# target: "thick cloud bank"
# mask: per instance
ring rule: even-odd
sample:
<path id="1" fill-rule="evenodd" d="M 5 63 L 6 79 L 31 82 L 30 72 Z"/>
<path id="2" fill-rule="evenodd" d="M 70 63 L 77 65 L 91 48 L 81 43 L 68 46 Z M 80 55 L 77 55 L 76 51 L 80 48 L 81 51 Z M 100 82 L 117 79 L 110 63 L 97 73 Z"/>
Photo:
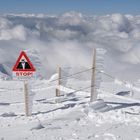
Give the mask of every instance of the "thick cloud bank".
<path id="1" fill-rule="evenodd" d="M 36 15 L 32 14 L 12 15 L 4 15 L 0 17 L 0 62 L 9 65 L 11 69 L 20 51 L 24 49 L 29 50 L 35 50 L 39 55 L 38 57 L 42 64 L 43 71 L 47 76 L 55 72 L 57 66 L 59 65 L 63 66 L 80 67 L 90 67 L 92 62 L 92 48 L 103 48 L 107 50 L 105 58 L 105 69 L 106 71 L 123 79 L 136 80 L 140 78 L 140 16 L 125 15 L 117 14 L 108 15 L 102 16 L 87 16 L 80 13 L 72 12 L 68 12 L 58 16 L 52 16 L 41 14 Z"/>

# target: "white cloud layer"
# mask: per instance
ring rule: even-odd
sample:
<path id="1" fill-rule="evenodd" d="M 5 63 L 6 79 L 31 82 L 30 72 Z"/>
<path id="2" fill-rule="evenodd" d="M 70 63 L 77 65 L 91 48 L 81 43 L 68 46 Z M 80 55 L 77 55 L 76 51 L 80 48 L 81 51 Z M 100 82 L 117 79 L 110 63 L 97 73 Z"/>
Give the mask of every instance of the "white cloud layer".
<path id="1" fill-rule="evenodd" d="M 124 79 L 135 80 L 140 78 L 140 38 L 140 16 L 125 15 L 117 14 L 108 15 L 102 16 L 87 16 L 80 13 L 72 12 L 68 12 L 58 16 L 52 16 L 40 14 L 38 15 L 31 14 L 33 15 L 24 14 L 20 15 L 5 15 L 0 17 L 0 63 L 4 63 L 8 64 L 12 67 L 20 51 L 24 49 L 33 49 L 37 50 L 40 55 L 42 63 L 44 66 L 44 70 L 48 75 L 56 70 L 57 65 L 75 67 L 79 66 L 86 67 L 90 67 L 92 59 L 92 48 L 99 48 L 97 47 L 105 48 L 107 51 L 105 58 L 105 67 L 108 72 L 119 77 Z"/>

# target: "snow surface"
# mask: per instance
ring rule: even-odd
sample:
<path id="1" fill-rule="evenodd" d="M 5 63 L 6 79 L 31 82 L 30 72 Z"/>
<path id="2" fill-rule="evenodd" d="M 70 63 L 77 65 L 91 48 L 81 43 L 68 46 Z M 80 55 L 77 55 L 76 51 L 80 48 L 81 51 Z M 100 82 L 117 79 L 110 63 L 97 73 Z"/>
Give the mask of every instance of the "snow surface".
<path id="1" fill-rule="evenodd" d="M 86 91 L 79 91 L 77 92 L 73 89 L 61 86 L 61 97 L 55 97 L 55 90 L 56 86 L 55 84 L 45 80 L 38 80 L 36 81 L 30 81 L 28 88 L 30 88 L 30 100 L 32 112 L 32 116 L 28 117 L 25 117 L 24 108 L 23 82 L 15 81 L 0 81 L 0 139 L 3 140 L 68 140 L 120 140 L 140 140 L 140 102 L 133 101 L 133 97 L 129 97 L 129 101 L 124 95 L 119 95 L 105 92 L 105 82 L 104 85 L 104 89 L 100 92 L 98 96 L 98 100 L 92 103 L 89 103 L 90 98 L 90 93 Z M 57 77 L 56 73 L 51 79 L 51 80 L 55 77 Z M 110 90 L 112 85 L 110 82 Z"/>

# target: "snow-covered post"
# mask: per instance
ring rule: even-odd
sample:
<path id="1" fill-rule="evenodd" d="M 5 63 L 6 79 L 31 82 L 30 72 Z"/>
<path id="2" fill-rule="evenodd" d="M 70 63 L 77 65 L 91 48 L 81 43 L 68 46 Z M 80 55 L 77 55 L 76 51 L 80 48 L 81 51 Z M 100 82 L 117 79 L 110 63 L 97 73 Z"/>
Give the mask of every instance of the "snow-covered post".
<path id="1" fill-rule="evenodd" d="M 26 81 L 24 81 L 24 89 L 25 103 L 25 114 L 26 116 L 30 116 L 31 114 L 29 112 L 29 99 L 28 86 L 28 82 Z"/>
<path id="2" fill-rule="evenodd" d="M 58 67 L 58 81 L 56 91 L 56 96 L 59 97 L 60 95 L 60 90 L 61 78 L 61 67 Z"/>
<path id="3" fill-rule="evenodd" d="M 90 102 L 91 102 L 95 101 L 97 97 L 97 93 L 95 91 L 95 79 L 96 65 L 96 49 L 94 49 L 93 54 L 93 60 L 92 69 L 91 82 L 91 91 Z"/>
<path id="4" fill-rule="evenodd" d="M 96 100 L 97 98 L 97 89 L 101 88 L 100 87 L 100 85 L 102 81 L 102 72 L 104 68 L 104 55 L 106 52 L 105 50 L 101 48 L 96 48 L 98 49 L 94 49 L 93 54 L 93 59 L 92 68 L 91 87 L 91 95 L 90 102 L 92 102 Z"/>

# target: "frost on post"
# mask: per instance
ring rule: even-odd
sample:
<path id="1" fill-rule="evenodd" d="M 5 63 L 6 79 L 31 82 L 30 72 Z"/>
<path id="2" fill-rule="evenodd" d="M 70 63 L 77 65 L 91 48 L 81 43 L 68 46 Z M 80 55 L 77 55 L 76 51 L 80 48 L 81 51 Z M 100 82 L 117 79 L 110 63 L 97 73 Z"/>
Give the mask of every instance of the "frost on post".
<path id="1" fill-rule="evenodd" d="M 101 88 L 100 87 L 100 85 L 102 81 L 102 75 L 101 71 L 104 71 L 104 56 L 106 52 L 107 51 L 101 48 L 97 48 L 96 51 L 96 69 L 95 84 L 95 91 L 97 95 L 97 89 Z"/>

